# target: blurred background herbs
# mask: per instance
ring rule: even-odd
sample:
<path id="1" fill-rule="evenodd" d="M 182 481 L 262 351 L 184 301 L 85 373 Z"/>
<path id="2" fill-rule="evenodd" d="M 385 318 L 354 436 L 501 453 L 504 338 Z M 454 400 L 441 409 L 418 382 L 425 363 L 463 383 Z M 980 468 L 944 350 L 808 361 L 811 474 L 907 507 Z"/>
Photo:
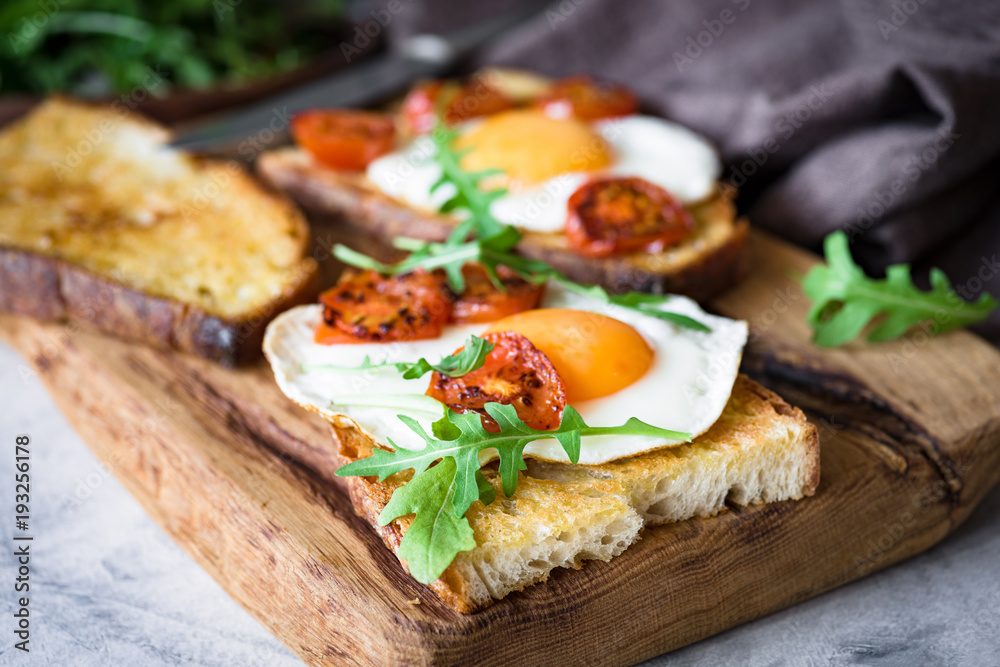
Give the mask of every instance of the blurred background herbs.
<path id="1" fill-rule="evenodd" d="M 325 52 L 336 50 L 345 10 L 345 0 L 313 0 L 281 3 L 258 0 L 175 0 L 168 2 L 129 0 L 4 0 L 0 5 L 0 92 L 45 93 L 60 91 L 88 98 L 124 93 L 138 86 L 148 87 L 153 94 L 162 95 L 175 90 L 193 90 L 249 84 L 295 70 Z"/>

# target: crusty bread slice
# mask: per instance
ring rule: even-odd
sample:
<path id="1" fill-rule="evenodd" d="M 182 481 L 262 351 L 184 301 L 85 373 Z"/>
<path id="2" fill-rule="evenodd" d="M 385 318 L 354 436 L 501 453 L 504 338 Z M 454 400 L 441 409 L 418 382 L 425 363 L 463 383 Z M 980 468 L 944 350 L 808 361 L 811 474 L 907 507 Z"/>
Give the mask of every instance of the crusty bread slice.
<path id="1" fill-rule="evenodd" d="M 286 307 L 314 298 L 318 285 L 316 261 L 307 258 L 310 230 L 292 204 L 264 190 L 236 164 L 201 160 L 166 146 L 169 132 L 129 111 L 128 106 L 95 106 L 53 97 L 0 134 L 0 300 L 0 309 L 52 320 L 67 320 L 161 347 L 185 350 L 231 365 L 258 355 L 265 323 Z"/>
<path id="2" fill-rule="evenodd" d="M 747 221 L 736 218 L 730 190 L 720 187 L 714 196 L 690 208 L 698 226 L 696 231 L 681 244 L 658 253 L 633 253 L 605 258 L 583 257 L 569 248 L 563 234 L 526 232 L 516 250 L 523 255 L 546 261 L 572 279 L 585 284 L 598 284 L 615 293 L 631 291 L 684 294 L 699 301 L 705 301 L 732 285 L 743 272 L 743 253 L 748 231 Z M 287 194 L 310 214 L 333 218 L 361 233 L 380 237 L 388 246 L 393 239 L 402 236 L 431 240 L 444 240 L 456 224 L 450 218 L 412 207 L 381 192 L 363 174 L 332 169 L 318 163 L 306 152 L 297 148 L 285 148 L 261 154 L 256 163 L 257 174 L 272 187 Z"/>
<path id="3" fill-rule="evenodd" d="M 579 568 L 584 560 L 611 560 L 639 538 L 642 528 L 719 513 L 731 502 L 739 505 L 795 499 L 813 494 L 819 482 L 819 446 L 816 426 L 775 394 L 741 374 L 720 420 L 692 443 L 595 466 L 579 466 L 530 460 L 513 497 L 504 498 L 496 471 L 486 473 L 498 496 L 489 507 L 475 502 L 467 513 L 478 547 L 462 553 L 431 587 L 441 599 L 459 612 L 468 613 L 527 586 L 547 579 L 555 567 Z M 395 552 L 412 519 L 406 516 L 380 528 L 377 517 L 395 489 L 409 479 L 408 471 L 379 482 L 375 478 L 343 477 L 357 512 L 375 528 L 387 546 Z M 342 464 L 369 456 L 375 443 L 355 429 L 332 424 Z"/>

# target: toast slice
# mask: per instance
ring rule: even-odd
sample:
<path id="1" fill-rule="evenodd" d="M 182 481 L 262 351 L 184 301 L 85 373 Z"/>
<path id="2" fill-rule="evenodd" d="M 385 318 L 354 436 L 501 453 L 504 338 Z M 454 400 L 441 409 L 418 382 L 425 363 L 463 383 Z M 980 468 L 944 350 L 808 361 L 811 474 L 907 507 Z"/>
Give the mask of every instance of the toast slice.
<path id="1" fill-rule="evenodd" d="M 511 498 L 504 498 L 498 472 L 483 470 L 497 491 L 497 500 L 487 506 L 475 501 L 467 514 L 478 546 L 461 554 L 431 587 L 448 606 L 467 614 L 524 587 L 546 580 L 555 567 L 579 568 L 585 560 L 611 560 L 639 538 L 643 528 L 700 516 L 711 516 L 726 509 L 727 503 L 742 505 L 797 499 L 814 494 L 819 482 L 819 444 L 816 426 L 775 394 L 741 374 L 724 411 L 713 427 L 689 444 L 668 448 L 600 465 L 584 466 L 529 460 L 527 470 L 519 475 L 517 490 Z M 413 516 L 403 517 L 381 528 L 376 520 L 394 491 L 410 478 L 407 470 L 378 483 L 377 478 L 339 478 L 348 487 L 356 512 L 373 527 L 394 553 Z M 370 455 L 376 444 L 356 429 L 332 423 L 341 465 Z"/>
<path id="2" fill-rule="evenodd" d="M 703 302 L 734 284 L 744 271 L 743 252 L 748 232 L 747 221 L 736 218 L 732 191 L 720 186 L 714 196 L 690 207 L 698 229 L 682 243 L 658 253 L 632 253 L 604 258 L 584 257 L 570 249 L 563 234 L 525 231 L 517 249 L 520 254 L 547 262 L 573 280 L 585 284 L 597 284 L 614 293 L 633 291 L 682 294 Z M 285 193 L 311 215 L 333 219 L 358 234 L 380 238 L 388 248 L 395 237 L 404 236 L 434 241 L 445 240 L 456 223 L 448 217 L 415 208 L 382 192 L 361 173 L 332 169 L 316 162 L 306 151 L 292 147 L 263 153 L 257 160 L 255 169 L 262 180 L 278 191 Z"/>
<path id="3" fill-rule="evenodd" d="M 159 347 L 183 350 L 230 366 L 258 356 L 266 322 L 287 307 L 312 300 L 318 290 L 317 264 L 306 256 L 309 248 L 309 227 L 291 203 L 263 189 L 235 163 L 204 161 L 167 147 L 169 132 L 129 111 L 128 106 L 94 106 L 54 97 L 0 134 L 0 290 L 0 309 L 48 320 L 63 320 Z"/>

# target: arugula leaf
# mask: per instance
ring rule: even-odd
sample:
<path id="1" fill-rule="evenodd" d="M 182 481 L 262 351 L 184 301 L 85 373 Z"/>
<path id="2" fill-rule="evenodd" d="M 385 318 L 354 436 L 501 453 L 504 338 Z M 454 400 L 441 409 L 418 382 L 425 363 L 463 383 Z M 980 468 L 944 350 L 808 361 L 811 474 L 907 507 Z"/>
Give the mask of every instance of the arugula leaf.
<path id="1" fill-rule="evenodd" d="M 392 474 L 412 468 L 416 480 L 438 459 L 452 459 L 457 465 L 453 503 L 456 516 L 463 516 L 473 502 L 481 497 L 475 474 L 480 468 L 479 453 L 486 449 L 496 449 L 500 459 L 499 469 L 504 493 L 510 497 L 516 490 L 518 471 L 525 469 L 523 450 L 532 441 L 549 438 L 558 440 L 572 462 L 576 463 L 579 459 L 581 437 L 593 435 L 642 435 L 689 441 L 691 434 L 654 427 L 632 417 L 624 425 L 609 427 L 589 427 L 572 406 L 566 406 L 560 426 L 550 432 L 532 429 L 519 419 L 513 406 L 487 402 L 484 409 L 500 426 L 500 433 L 491 433 L 482 426 L 481 416 L 475 412 L 458 413 L 448 408 L 442 421 L 448 425 L 435 427 L 430 436 L 417 421 L 405 415 L 398 417 L 427 444 L 422 450 L 409 450 L 398 447 L 390 441 L 396 451 L 375 450 L 371 457 L 350 463 L 338 470 L 337 476 L 378 476 L 381 481 Z M 451 435 L 449 439 L 442 439 L 440 434 Z"/>
<path id="2" fill-rule="evenodd" d="M 614 295 L 610 294 L 602 287 L 597 285 L 589 286 L 580 285 L 567 279 L 560 274 L 552 276 L 554 281 L 571 291 L 598 299 L 606 303 L 613 304 L 673 323 L 679 326 L 703 332 L 710 332 L 711 328 L 695 319 L 679 313 L 662 310 L 658 307 L 670 300 L 669 295 L 661 295 L 637 292 L 630 292 Z"/>
<path id="3" fill-rule="evenodd" d="M 503 265 L 527 280 L 538 283 L 550 279 L 571 291 L 670 322 L 682 327 L 705 332 L 712 331 L 705 324 L 683 314 L 662 310 L 660 306 L 670 300 L 670 296 L 634 292 L 612 295 L 599 286 L 585 286 L 574 282 L 546 263 L 516 255 L 510 251 L 521 236 L 513 227 L 507 227 L 502 233 L 486 239 L 476 239 L 457 244 L 422 242 L 411 239 L 397 239 L 397 246 L 412 250 L 412 254 L 395 265 L 385 264 L 340 244 L 334 246 L 333 253 L 340 261 L 356 267 L 375 270 L 386 275 L 399 275 L 420 268 L 431 271 L 439 268 L 445 270 L 451 287 L 457 292 L 464 291 L 465 283 L 461 269 L 467 261 L 481 262 L 497 285 L 496 268 Z"/>
<path id="4" fill-rule="evenodd" d="M 467 172 L 461 166 L 461 160 L 469 151 L 456 151 L 453 145 L 458 135 L 458 130 L 445 127 L 440 122 L 431 134 L 436 149 L 435 160 L 442 169 L 442 174 L 430 189 L 431 194 L 446 184 L 452 184 L 457 192 L 440 207 L 441 212 L 446 213 L 462 209 L 468 211 L 469 216 L 456 227 L 449 236 L 447 245 L 462 244 L 471 234 L 477 238 L 488 238 L 503 233 L 506 227 L 492 216 L 490 209 L 492 203 L 507 194 L 507 190 L 502 188 L 486 191 L 480 187 L 482 181 L 486 178 L 500 174 L 500 170 L 493 169 L 476 172 Z"/>
<path id="5" fill-rule="evenodd" d="M 496 496 L 495 488 L 493 486 L 486 478 L 480 470 L 475 472 L 475 478 L 479 493 L 479 500 L 484 505 L 489 505 L 495 500 Z"/>
<path id="6" fill-rule="evenodd" d="M 458 353 L 443 357 L 437 365 L 431 364 L 423 357 L 404 370 L 402 377 L 406 379 L 417 379 L 429 372 L 435 371 L 450 377 L 460 377 L 482 367 L 486 357 L 494 349 L 494 344 L 473 334 Z"/>
<path id="7" fill-rule="evenodd" d="M 899 264 L 888 267 L 885 280 L 869 278 L 851 257 L 848 238 L 844 232 L 838 231 L 826 236 L 824 247 L 827 264 L 813 267 L 803 279 L 803 290 L 814 302 L 806 318 L 814 331 L 814 342 L 819 346 L 832 347 L 844 344 L 856 338 L 877 315 L 885 316 L 869 333 L 868 340 L 874 342 L 888 341 L 900 337 L 913 326 L 925 320 L 934 320 L 938 326 L 936 332 L 941 333 L 986 319 L 998 305 L 996 300 L 984 293 L 976 302 L 967 302 L 954 292 L 946 275 L 937 268 L 930 272 L 931 289 L 928 293 L 920 290 L 913 284 L 908 264 Z"/>
<path id="8" fill-rule="evenodd" d="M 481 367 L 494 345 L 488 341 L 472 334 L 461 350 L 457 353 L 443 357 L 437 364 L 433 364 L 422 357 L 415 362 L 386 362 L 374 363 L 367 354 L 359 366 L 343 366 L 328 364 L 302 364 L 303 371 L 315 370 L 353 371 L 394 367 L 406 379 L 417 379 L 430 372 L 437 372 L 450 377 L 460 377 Z"/>
<path id="9" fill-rule="evenodd" d="M 632 292 L 613 296 L 599 286 L 587 287 L 571 281 L 547 263 L 522 257 L 511 252 L 521 238 L 520 232 L 512 226 L 501 223 L 492 216 L 489 205 L 507 192 L 503 189 L 483 191 L 479 185 L 483 179 L 501 172 L 494 170 L 467 173 L 461 166 L 461 158 L 469 151 L 455 151 L 453 144 L 459 132 L 439 124 L 431 134 L 436 148 L 435 159 L 442 168 L 442 175 L 431 188 L 432 192 L 450 182 L 457 193 L 441 206 L 441 211 L 446 213 L 458 209 L 466 209 L 470 216 L 458 225 L 443 244 L 407 238 L 397 239 L 393 244 L 398 248 L 410 251 L 411 255 L 395 265 L 388 265 L 339 244 L 334 246 L 333 253 L 340 261 L 356 267 L 373 270 L 386 275 L 396 275 L 420 268 L 429 271 L 443 269 L 452 288 L 459 293 L 466 289 L 462 268 L 467 262 L 476 261 L 483 265 L 495 286 L 501 291 L 505 289 L 496 272 L 498 266 L 503 265 L 519 274 L 522 278 L 536 283 L 551 279 L 572 291 L 673 323 L 679 326 L 705 332 L 712 331 L 706 325 L 688 316 L 664 310 L 659 307 L 668 300 L 668 296 Z"/>
<path id="10" fill-rule="evenodd" d="M 414 520 L 403 536 L 398 551 L 398 556 L 406 560 L 411 574 L 419 582 L 429 584 L 436 580 L 460 552 L 475 549 L 476 543 L 469 521 L 461 514 L 455 514 L 452 510 L 452 499 L 456 490 L 456 463 L 450 459 L 445 459 L 424 473 L 413 477 L 409 482 L 395 490 L 389 502 L 380 513 L 379 523 L 382 527 L 402 516 L 414 514 Z M 480 475 L 482 482 L 489 486 L 488 482 Z"/>

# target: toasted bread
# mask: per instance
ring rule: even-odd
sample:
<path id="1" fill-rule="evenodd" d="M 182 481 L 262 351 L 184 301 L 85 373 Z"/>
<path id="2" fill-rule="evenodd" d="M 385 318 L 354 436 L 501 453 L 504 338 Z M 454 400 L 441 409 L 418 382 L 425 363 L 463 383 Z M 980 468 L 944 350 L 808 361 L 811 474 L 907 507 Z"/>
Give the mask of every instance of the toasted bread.
<path id="1" fill-rule="evenodd" d="M 799 410 L 743 375 L 738 377 L 728 404 L 717 423 L 690 444 L 658 450 L 601 465 L 583 466 L 529 460 L 513 497 L 504 498 L 497 472 L 486 470 L 486 476 L 496 489 L 497 499 L 487 507 L 476 501 L 467 514 L 478 546 L 460 554 L 431 587 L 443 601 L 461 613 L 469 613 L 528 585 L 546 580 L 555 567 L 579 568 L 584 560 L 611 560 L 639 538 L 642 528 L 722 512 L 730 502 L 740 505 L 796 499 L 813 494 L 819 482 L 819 447 L 817 430 Z M 377 518 L 395 489 L 410 479 L 408 470 L 378 482 L 376 478 L 344 477 L 357 513 L 373 526 L 388 547 L 396 552 L 413 515 L 379 526 Z M 341 465 L 369 456 L 377 444 L 357 430 L 334 422 L 333 431 Z"/>
<path id="2" fill-rule="evenodd" d="M 264 190 L 236 164 L 200 160 L 165 146 L 170 134 L 165 129 L 130 112 L 127 106 L 93 106 L 55 97 L 0 133 L 0 159 L 5 164 L 0 177 L 0 309 L 50 320 L 66 320 L 148 344 L 190 352 L 230 365 L 258 356 L 265 323 L 286 307 L 313 299 L 318 288 L 317 264 L 306 256 L 310 231 L 292 204 Z"/>
<path id="3" fill-rule="evenodd" d="M 743 272 L 743 252 L 748 232 L 747 221 L 735 217 L 731 191 L 720 187 L 714 196 L 690 207 L 698 228 L 684 243 L 657 253 L 632 253 L 604 258 L 584 257 L 570 249 L 563 234 L 526 232 L 516 249 L 523 255 L 545 261 L 576 281 L 587 284 L 599 284 L 614 293 L 633 291 L 683 294 L 700 301 L 705 301 L 732 285 Z M 414 208 L 381 192 L 363 174 L 332 169 L 318 163 L 306 152 L 297 148 L 287 148 L 265 153 L 258 158 L 256 168 L 258 175 L 276 190 L 286 193 L 310 214 L 332 218 L 360 234 L 375 235 L 389 245 L 394 238 L 402 236 L 438 241 L 446 239 L 456 223 L 450 218 Z"/>

